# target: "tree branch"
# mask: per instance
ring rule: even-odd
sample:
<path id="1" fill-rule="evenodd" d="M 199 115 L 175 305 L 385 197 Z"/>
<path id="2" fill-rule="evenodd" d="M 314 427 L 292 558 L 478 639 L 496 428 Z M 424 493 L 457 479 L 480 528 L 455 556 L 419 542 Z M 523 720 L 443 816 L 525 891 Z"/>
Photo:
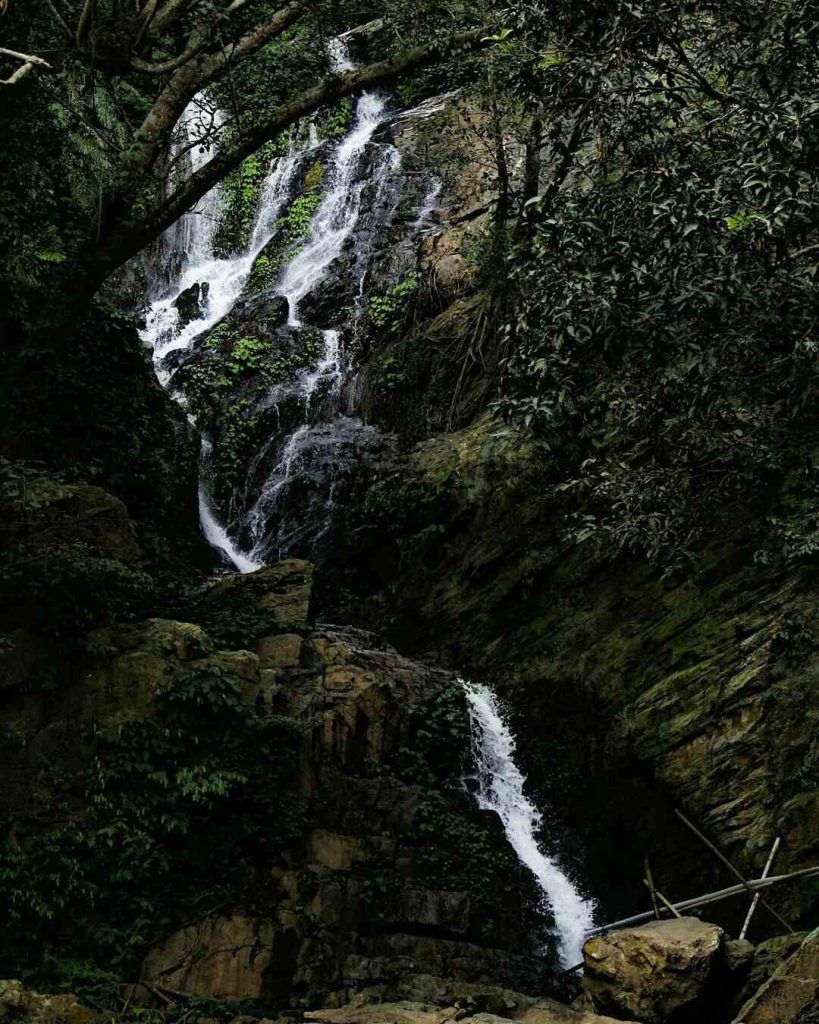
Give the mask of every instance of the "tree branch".
<path id="1" fill-rule="evenodd" d="M 156 12 L 159 0 L 148 0 L 139 16 L 141 24 L 135 39 L 135 47 L 139 46 L 144 36 L 150 27 Z"/>
<path id="2" fill-rule="evenodd" d="M 296 0 L 294 2 L 276 12 L 274 16 L 264 23 L 251 30 L 232 44 L 229 44 L 219 56 L 222 67 L 259 49 L 272 39 L 278 37 L 300 17 L 307 6 L 306 0 Z M 245 0 L 235 0 L 231 8 L 237 4 Z"/>
<path id="3" fill-rule="evenodd" d="M 96 7 L 96 0 L 85 0 L 84 6 L 79 19 L 76 32 L 76 44 L 78 49 L 84 50 L 90 30 L 92 18 Z"/>
<path id="4" fill-rule="evenodd" d="M 52 65 L 37 56 L 22 53 L 12 50 L 0 47 L 0 56 L 4 56 L 12 58 L 20 62 L 20 66 L 6 79 L 0 79 L 0 85 L 12 85 L 16 84 L 36 68 L 48 70 L 53 70 Z"/>
<path id="5" fill-rule="evenodd" d="M 245 57 L 281 34 L 299 18 L 307 6 L 306 0 L 298 0 L 279 11 L 263 25 L 258 26 L 235 42 L 228 45 L 217 53 L 208 54 L 202 68 L 201 81 L 203 86 L 214 78 L 229 64 Z M 183 52 L 176 57 L 157 64 L 134 56 L 131 61 L 133 68 L 143 73 L 158 75 L 170 73 L 181 68 L 204 50 L 207 40 L 207 32 L 219 23 L 220 17 L 207 30 L 199 29 L 192 33 Z M 238 5 L 243 5 L 247 0 L 235 0 L 225 15 Z"/>
<path id="6" fill-rule="evenodd" d="M 53 0 L 46 0 L 46 3 L 55 19 L 60 26 L 66 38 L 72 43 L 74 42 L 74 35 L 66 21 L 52 1 Z"/>
<path id="7" fill-rule="evenodd" d="M 166 34 L 175 27 L 197 0 L 168 0 L 158 11 L 153 18 L 148 34 L 152 38 L 156 39 Z"/>
<path id="8" fill-rule="evenodd" d="M 248 128 L 223 153 L 218 154 L 184 183 L 163 203 L 152 209 L 148 218 L 140 223 L 125 223 L 119 230 L 114 228 L 101 253 L 102 258 L 111 263 L 111 270 L 135 255 L 187 211 L 218 182 L 264 144 L 301 119 L 329 103 L 344 97 L 393 82 L 405 74 L 437 62 L 449 54 L 461 50 L 475 50 L 489 46 L 493 41 L 488 35 L 492 28 L 484 27 L 453 35 L 446 41 L 409 48 L 395 57 L 328 78 L 275 109 L 267 120 Z"/>

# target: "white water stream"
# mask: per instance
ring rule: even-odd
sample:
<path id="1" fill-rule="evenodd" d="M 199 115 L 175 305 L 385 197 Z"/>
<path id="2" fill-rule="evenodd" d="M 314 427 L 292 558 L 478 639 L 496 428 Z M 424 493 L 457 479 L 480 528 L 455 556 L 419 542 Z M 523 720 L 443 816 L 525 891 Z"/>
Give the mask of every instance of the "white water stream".
<path id="1" fill-rule="evenodd" d="M 374 431 L 342 410 L 342 392 L 347 376 L 342 333 L 336 328 L 321 329 L 323 348 L 315 364 L 273 389 L 262 408 L 273 410 L 277 429 L 259 449 L 248 469 L 248 490 L 257 495 L 228 531 L 215 513 L 211 490 L 212 442 L 203 435 L 200 462 L 199 510 L 203 536 L 238 572 L 247 573 L 326 530 L 333 507 L 336 467 L 365 445 Z M 165 234 L 162 278 L 153 286 L 143 339 L 151 348 L 158 378 L 168 387 L 174 368 L 199 338 L 230 313 L 242 295 L 256 260 L 274 236 L 306 155 L 319 144 L 314 134 L 305 145 L 274 161 L 264 184 L 247 248 L 228 259 L 214 256 L 214 238 L 224 199 L 219 185 Z M 311 221 L 305 242 L 283 269 L 274 291 L 288 299 L 288 326 L 295 332 L 304 328 L 300 306 L 328 278 L 332 264 L 344 255 L 361 218 L 365 188 L 369 220 L 381 208 L 387 221 L 394 207 L 392 187 L 400 161 L 394 145 L 373 142 L 373 135 L 388 116 L 385 98 L 366 92 L 359 98 L 350 132 L 331 150 L 324 167 L 328 188 Z M 568 967 L 578 961 L 585 932 L 593 924 L 593 909 L 554 860 L 542 853 L 536 839 L 542 817 L 523 792 L 525 781 L 514 761 L 515 743 L 495 695 L 485 687 L 466 685 L 480 807 L 496 811 L 520 860 L 532 871 L 554 919 L 562 962 Z M 190 103 L 179 122 L 172 154 L 176 177 L 185 177 L 204 165 L 213 155 L 212 138 L 222 128 L 222 115 L 202 96 Z M 365 230 L 353 256 L 349 293 L 361 301 L 373 243 Z M 435 208 L 441 185 L 433 180 L 410 231 L 422 234 Z M 352 68 L 343 38 L 333 42 L 329 56 L 337 73 Z M 178 308 L 180 296 L 197 287 L 194 317 L 184 323 Z M 319 497 L 318 522 L 305 508 L 304 480 Z M 409 112 L 422 118 L 441 104 L 437 99 Z M 235 537 L 250 538 L 249 550 L 241 548 Z M 290 419 L 282 421 L 280 404 Z"/>
<path id="2" fill-rule="evenodd" d="M 370 186 L 377 195 L 385 180 L 397 170 L 400 160 L 396 149 L 390 145 L 380 146 L 373 170 L 369 175 L 358 173 L 375 131 L 387 118 L 386 98 L 366 91 L 358 100 L 353 127 L 332 153 L 329 171 L 330 187 L 312 219 L 307 240 L 284 269 L 276 290 L 288 300 L 288 324 L 293 327 L 302 326 L 298 305 L 322 282 L 331 266 L 341 255 L 359 220 L 364 189 Z M 317 445 L 326 448 L 336 439 L 329 435 L 326 422 L 314 421 L 312 406 L 316 395 L 320 393 L 337 405 L 345 375 L 341 333 L 335 329 L 324 329 L 323 334 L 323 352 L 316 366 L 300 375 L 296 382 L 297 391 L 304 408 L 305 420 L 282 446 L 279 457 L 245 519 L 255 542 L 250 558 L 261 559 L 270 547 L 269 526 L 294 472 L 306 457 L 315 456 Z M 343 39 L 335 39 L 330 52 L 333 69 L 338 73 L 352 68 Z M 293 533 L 284 537 L 277 535 L 279 550 L 284 539 L 292 543 Z M 344 429 L 348 431 L 351 421 L 347 418 Z"/>
<path id="3" fill-rule="evenodd" d="M 570 967 L 582 960 L 582 947 L 586 931 L 594 926 L 594 904 L 582 897 L 573 883 L 554 860 L 541 852 L 536 836 L 543 817 L 524 792 L 525 780 L 515 762 L 515 742 L 496 695 L 484 685 L 465 683 L 464 688 L 469 710 L 473 760 L 476 768 L 477 791 L 476 796 L 479 807 L 497 812 L 503 824 L 508 840 L 521 861 L 534 875 L 548 909 L 553 916 L 558 939 L 560 959 L 564 967 Z"/>
<path id="4" fill-rule="evenodd" d="M 246 250 L 231 258 L 216 258 L 213 252 L 214 237 L 222 204 L 222 192 L 220 184 L 210 190 L 197 206 L 170 228 L 163 238 L 166 260 L 179 266 L 172 286 L 156 292 L 149 306 L 141 339 L 151 348 L 156 375 L 164 387 L 168 384 L 172 372 L 166 368 L 166 358 L 172 352 L 190 350 L 196 338 L 211 329 L 231 310 L 240 296 L 257 257 L 272 238 L 278 217 L 287 201 L 304 150 L 298 150 L 276 160 L 264 185 L 250 240 Z M 177 127 L 178 139 L 172 148 L 171 159 L 181 164 L 180 172 L 183 177 L 192 174 L 211 159 L 214 149 L 212 138 L 223 119 L 218 110 L 206 117 L 207 106 L 202 98 L 194 98 L 186 109 Z M 245 554 L 234 543 L 215 515 L 208 487 L 211 444 L 203 436 L 200 463 L 199 512 L 204 537 L 239 571 L 245 573 L 259 568 L 262 563 Z M 199 289 L 199 314 L 182 326 L 177 304 L 181 295 L 196 285 Z"/>
<path id="5" fill-rule="evenodd" d="M 165 263 L 171 270 L 172 284 L 154 288 L 142 337 L 152 350 L 157 377 L 167 387 L 175 364 L 170 354 L 190 351 L 196 339 L 210 330 L 231 311 L 242 294 L 255 261 L 275 233 L 278 218 L 288 202 L 305 148 L 275 160 L 264 186 L 248 248 L 230 258 L 217 258 L 213 251 L 214 236 L 222 205 L 222 191 L 219 185 L 164 235 Z M 241 573 L 260 568 L 270 550 L 280 555 L 284 538 L 276 533 L 271 541 L 270 523 L 276 516 L 294 470 L 302 469 L 301 462 L 323 456 L 323 450 L 336 451 L 342 442 L 349 444 L 352 426 L 358 422 L 342 416 L 341 439 L 334 439 L 320 408 L 314 409 L 320 395 L 324 411 L 336 416 L 345 375 L 342 336 L 337 329 L 323 329 L 323 350 L 315 366 L 301 372 L 290 385 L 281 385 L 269 399 L 271 408 L 286 399 L 298 398 L 304 411 L 302 421 L 279 445 L 273 437 L 250 469 L 255 472 L 264 453 L 278 449 L 278 455 L 253 505 L 242 516 L 232 533 L 246 532 L 252 540 L 252 550 L 242 550 L 216 516 L 210 492 L 210 442 L 203 440 L 200 470 L 199 506 L 202 529 L 207 540 Z M 276 291 L 288 300 L 288 326 L 302 327 L 298 304 L 317 288 L 342 253 L 359 220 L 364 189 L 373 186 L 376 194 L 400 164 L 397 151 L 390 145 L 379 146 L 371 173 L 361 173 L 362 161 L 377 128 L 387 119 L 386 99 L 373 93 L 363 93 L 357 103 L 353 127 L 331 152 L 326 172 L 330 187 L 312 218 L 306 242 L 283 269 Z M 211 137 L 223 122 L 218 111 L 209 111 L 206 98 L 198 97 L 187 107 L 177 127 L 177 139 L 172 156 L 180 164 L 176 173 L 184 177 L 202 167 L 212 156 Z M 188 323 L 182 323 L 178 307 L 180 297 L 191 288 L 198 288 L 199 311 Z M 331 43 L 330 58 L 333 70 L 340 73 L 353 67 L 342 37 Z M 318 144 L 312 137 L 308 149 Z"/>

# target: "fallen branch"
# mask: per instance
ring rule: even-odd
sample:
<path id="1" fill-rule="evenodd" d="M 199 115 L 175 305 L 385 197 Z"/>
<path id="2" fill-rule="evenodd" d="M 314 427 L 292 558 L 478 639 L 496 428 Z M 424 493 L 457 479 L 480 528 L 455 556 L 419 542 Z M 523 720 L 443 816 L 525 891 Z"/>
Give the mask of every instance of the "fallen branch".
<path id="1" fill-rule="evenodd" d="M 53 70 L 51 64 L 39 57 L 0 47 L 0 56 L 9 57 L 22 63 L 7 79 L 0 79 L 0 85 L 14 85 L 36 68 L 41 68 L 47 70 Z M 4 12 L 6 8 L 2 7 L 0 12 Z"/>
<path id="2" fill-rule="evenodd" d="M 751 921 L 757 906 L 761 895 L 757 892 L 754 896 L 749 907 L 746 918 L 739 936 L 740 940 L 745 939 Z M 774 859 L 780 844 L 781 837 L 777 836 L 771 850 L 763 871 L 762 877 L 763 879 L 768 877 Z"/>

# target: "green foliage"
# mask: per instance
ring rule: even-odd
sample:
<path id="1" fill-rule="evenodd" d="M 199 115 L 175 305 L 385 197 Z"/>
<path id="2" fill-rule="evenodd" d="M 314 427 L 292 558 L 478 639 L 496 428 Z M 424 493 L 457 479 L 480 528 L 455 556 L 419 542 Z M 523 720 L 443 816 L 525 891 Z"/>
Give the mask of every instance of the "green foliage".
<path id="1" fill-rule="evenodd" d="M 307 169 L 304 175 L 301 188 L 291 201 L 274 227 L 271 241 L 255 262 L 248 285 L 249 290 L 260 290 L 274 285 L 280 271 L 286 263 L 298 250 L 299 245 L 305 240 L 310 223 L 323 195 L 323 162 L 317 159 Z"/>
<path id="2" fill-rule="evenodd" d="M 465 892 L 496 913 L 498 909 L 497 889 L 499 877 L 513 878 L 519 871 L 519 866 L 504 837 L 498 821 L 491 823 L 477 813 L 462 783 L 469 765 L 470 735 L 468 715 L 462 684 L 453 681 L 431 702 L 408 707 L 408 738 L 398 754 L 397 772 L 406 782 L 423 787 L 424 792 L 415 809 L 407 838 L 413 850 L 414 881 L 432 888 Z M 491 914 L 485 923 L 486 939 L 495 934 Z"/>
<path id="3" fill-rule="evenodd" d="M 49 477 L 99 484 L 123 500 L 136 521 L 141 541 L 156 561 L 194 569 L 205 563 L 199 538 L 195 498 L 199 447 L 183 416 L 155 381 L 150 361 L 136 331 L 136 319 L 101 303 L 95 305 L 66 346 L 56 338 L 52 346 L 28 350 L 8 358 L 0 399 L 0 435 L 19 448 L 20 423 L 25 424 L 24 452 L 36 465 L 26 473 L 39 473 L 47 465 Z M 1 472 L 8 486 L 25 487 L 24 474 L 15 485 L 8 478 L 21 470 L 7 467 Z"/>
<path id="4" fill-rule="evenodd" d="M 223 198 L 218 227 L 214 239 L 214 252 L 217 256 L 226 257 L 247 248 L 254 224 L 263 185 L 269 173 L 271 161 L 281 154 L 281 139 L 266 144 L 248 158 L 224 180 L 221 187 Z"/>
<path id="5" fill-rule="evenodd" d="M 287 789 L 294 756 L 293 738 L 284 725 L 243 700 L 238 682 L 217 665 L 204 665 L 169 680 L 151 717 L 129 723 L 108 734 L 92 731 L 85 763 L 84 813 L 43 833 L 0 848 L 0 895 L 7 924 L 0 942 L 0 968 L 5 976 L 22 977 L 48 990 L 58 985 L 109 1007 L 115 978 L 133 977 L 147 945 L 186 921 L 239 897 L 258 866 L 303 829 L 300 802 Z"/>
<path id="6" fill-rule="evenodd" d="M 525 212 L 532 232 L 508 257 L 508 271 L 518 298 L 506 329 L 514 340 L 501 413 L 536 432 L 553 464 L 555 481 L 571 495 L 578 512 L 565 531 L 568 543 L 594 543 L 609 553 L 635 550 L 664 565 L 684 565 L 698 541 L 726 509 L 739 503 L 771 506 L 781 485 L 798 472 L 811 482 L 817 447 L 816 396 L 817 325 L 815 236 L 819 223 L 819 103 L 815 11 L 791 2 L 772 6 L 761 1 L 708 7 L 616 4 L 581 9 L 560 4 L 540 45 L 534 32 L 540 13 L 536 8 L 518 13 L 522 44 L 505 75 L 504 88 L 530 109 L 537 96 L 540 117 L 553 128 L 547 152 L 564 171 L 551 186 L 548 178 Z"/>
<path id="7" fill-rule="evenodd" d="M 147 573 L 129 568 L 117 560 L 101 556 L 82 544 L 54 546 L 42 552 L 6 551 L 0 558 L 0 604 L 16 608 L 18 615 L 24 609 L 28 610 L 30 621 L 43 633 L 81 643 L 87 631 L 102 622 L 114 619 L 135 619 L 146 615 L 156 597 L 155 582 Z"/>
<path id="8" fill-rule="evenodd" d="M 389 334 L 396 335 L 403 329 L 412 309 L 413 298 L 419 287 L 421 280 L 420 273 L 412 271 L 405 275 L 382 295 L 374 295 L 369 298 L 367 308 L 368 317 L 374 327 Z"/>
<path id="9" fill-rule="evenodd" d="M 0 499 L 3 503 L 10 502 L 17 504 L 24 510 L 31 510 L 39 507 L 40 502 L 38 499 L 39 485 L 46 478 L 42 469 L 25 460 L 11 460 L 0 456 Z"/>
<path id="10" fill-rule="evenodd" d="M 260 607 L 243 592 L 239 591 L 234 594 L 226 594 L 217 602 L 209 602 L 198 596 L 185 604 L 181 613 L 183 618 L 200 624 L 220 649 L 231 650 L 239 649 L 253 650 L 257 640 L 261 637 L 285 631 L 289 628 L 273 619 L 270 611 Z"/>
<path id="11" fill-rule="evenodd" d="M 459 786 L 461 777 L 466 767 L 469 749 L 469 722 L 465 697 L 460 683 L 452 682 L 430 703 L 409 706 L 406 710 L 409 734 L 408 741 L 399 751 L 398 773 L 410 782 L 431 786 L 437 784 L 450 788 Z"/>
<path id="12" fill-rule="evenodd" d="M 354 101 L 352 97 L 344 97 L 334 105 L 319 113 L 316 122 L 317 132 L 320 138 L 333 142 L 340 141 L 350 128 L 354 111 Z"/>
<path id="13" fill-rule="evenodd" d="M 212 461 L 216 493 L 228 497 L 240 482 L 242 471 L 263 440 L 265 418 L 264 399 L 278 386 L 290 380 L 298 371 L 311 365 L 321 352 L 322 336 L 320 331 L 307 328 L 298 332 L 298 346 L 286 347 L 277 343 L 275 322 L 261 313 L 250 323 L 233 324 L 225 320 L 209 334 L 202 350 L 181 369 L 177 379 L 198 422 L 208 431 L 214 442 Z M 257 331 L 259 336 L 250 335 L 247 331 Z"/>

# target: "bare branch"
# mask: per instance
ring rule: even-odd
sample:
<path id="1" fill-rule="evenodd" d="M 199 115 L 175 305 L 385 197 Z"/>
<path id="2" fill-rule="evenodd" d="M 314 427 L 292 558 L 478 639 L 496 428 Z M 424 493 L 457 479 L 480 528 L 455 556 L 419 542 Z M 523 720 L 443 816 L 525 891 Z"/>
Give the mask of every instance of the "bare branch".
<path id="1" fill-rule="evenodd" d="M 0 79 L 0 85 L 15 85 L 23 78 L 37 68 L 48 70 L 53 70 L 52 65 L 41 58 L 0 47 L 0 56 L 9 57 L 20 62 L 20 66 L 6 79 Z M 0 12 L 4 13 L 5 7 Z"/>
<path id="2" fill-rule="evenodd" d="M 53 16 L 60 26 L 64 34 L 69 41 L 73 43 L 74 39 L 74 34 L 60 12 L 52 1 L 53 0 L 46 0 L 47 5 L 51 11 Z"/>
<path id="3" fill-rule="evenodd" d="M 254 52 L 281 34 L 299 18 L 307 7 L 307 0 L 298 0 L 276 12 L 268 21 L 252 30 L 238 40 L 229 44 L 217 53 L 208 54 L 201 71 L 200 81 L 202 86 L 215 78 L 228 64 L 233 63 Z M 187 64 L 205 50 L 208 32 L 220 22 L 219 18 L 212 25 L 193 31 L 183 52 L 177 56 L 161 63 L 153 63 L 134 56 L 131 62 L 134 69 L 146 74 L 159 75 L 173 72 Z M 248 0 L 234 0 L 226 13 L 244 4 Z"/>
<path id="4" fill-rule="evenodd" d="M 306 0 L 297 0 L 276 12 L 272 18 L 248 32 L 234 43 L 228 45 L 220 56 L 222 65 L 234 62 L 257 50 L 274 38 L 279 36 L 301 16 L 307 5 Z M 234 5 L 245 0 L 234 0 Z"/>
<path id="5" fill-rule="evenodd" d="M 148 34 L 152 38 L 158 38 L 168 33 L 183 17 L 196 2 L 196 0 L 169 0 L 159 10 L 153 18 Z"/>
<path id="6" fill-rule="evenodd" d="M 135 46 L 139 46 L 145 34 L 149 28 L 156 13 L 159 0 L 148 0 L 140 15 L 141 24 L 135 39 Z"/>

